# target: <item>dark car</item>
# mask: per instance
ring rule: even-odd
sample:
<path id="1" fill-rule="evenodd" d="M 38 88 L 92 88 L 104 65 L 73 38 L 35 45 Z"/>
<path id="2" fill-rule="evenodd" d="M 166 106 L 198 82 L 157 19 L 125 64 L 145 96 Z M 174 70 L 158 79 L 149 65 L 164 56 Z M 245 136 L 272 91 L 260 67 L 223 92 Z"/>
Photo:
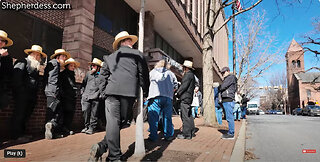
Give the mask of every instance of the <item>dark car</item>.
<path id="1" fill-rule="evenodd" d="M 320 106 L 316 105 L 307 105 L 306 107 L 302 109 L 302 115 L 306 115 L 311 116 L 320 115 Z"/>
<path id="2" fill-rule="evenodd" d="M 302 115 L 302 109 L 301 108 L 297 108 L 293 110 L 293 115 Z"/>

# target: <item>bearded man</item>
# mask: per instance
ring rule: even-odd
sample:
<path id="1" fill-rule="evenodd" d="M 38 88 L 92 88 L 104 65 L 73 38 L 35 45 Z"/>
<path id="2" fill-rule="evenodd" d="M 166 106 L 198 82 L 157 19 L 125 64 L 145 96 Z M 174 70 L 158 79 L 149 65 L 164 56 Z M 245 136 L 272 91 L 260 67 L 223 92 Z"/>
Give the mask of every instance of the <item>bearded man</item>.
<path id="1" fill-rule="evenodd" d="M 27 136 L 25 136 L 25 126 L 32 113 L 37 101 L 37 94 L 39 78 L 39 73 L 41 57 L 46 57 L 47 55 L 42 52 L 42 47 L 38 45 L 34 45 L 29 49 L 23 51 L 28 55 L 26 59 L 18 60 L 15 63 L 13 73 L 13 96 L 15 104 L 12 121 L 13 126 L 12 129 L 12 138 L 20 140 L 29 140 Z"/>

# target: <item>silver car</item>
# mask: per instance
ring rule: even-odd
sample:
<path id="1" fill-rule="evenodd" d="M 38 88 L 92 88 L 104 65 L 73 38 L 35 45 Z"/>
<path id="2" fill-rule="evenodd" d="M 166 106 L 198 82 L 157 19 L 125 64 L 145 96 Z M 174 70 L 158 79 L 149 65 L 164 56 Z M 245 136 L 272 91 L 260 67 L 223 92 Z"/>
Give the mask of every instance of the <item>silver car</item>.
<path id="1" fill-rule="evenodd" d="M 320 116 L 320 106 L 313 106 L 310 110 L 309 115 L 312 116 Z"/>

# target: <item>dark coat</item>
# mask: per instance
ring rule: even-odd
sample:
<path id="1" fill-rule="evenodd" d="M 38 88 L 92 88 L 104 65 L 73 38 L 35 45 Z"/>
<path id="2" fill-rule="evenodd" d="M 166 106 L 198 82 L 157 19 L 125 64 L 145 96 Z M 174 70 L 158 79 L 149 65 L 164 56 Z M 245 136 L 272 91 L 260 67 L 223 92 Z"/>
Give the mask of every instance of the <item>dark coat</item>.
<path id="1" fill-rule="evenodd" d="M 67 69 L 66 69 L 62 71 L 59 76 L 59 79 L 61 83 L 61 98 L 63 99 L 70 100 L 74 100 L 76 99 L 77 89 L 75 81 L 75 72 Z"/>
<path id="2" fill-rule="evenodd" d="M 182 79 L 181 85 L 178 90 L 177 92 L 177 96 L 185 103 L 190 104 L 192 103 L 193 97 L 195 86 L 195 79 L 194 75 L 192 71 L 187 71 L 189 72 L 185 73 Z"/>
<path id="3" fill-rule="evenodd" d="M 81 86 L 82 98 L 83 101 L 88 101 L 92 99 L 98 99 L 100 94 L 99 91 L 99 72 L 98 72 L 91 74 L 90 70 L 86 75 L 83 81 Z"/>
<path id="4" fill-rule="evenodd" d="M 5 89 L 9 86 L 11 79 L 13 70 L 13 66 L 12 59 L 9 54 L 8 56 L 3 56 L 5 57 L 0 56 L 0 109 L 1 109 L 8 106 L 9 102 L 9 98 L 7 93 L 5 93 L 9 90 Z"/>
<path id="5" fill-rule="evenodd" d="M 116 95 L 130 97 L 137 97 L 138 95 L 140 85 L 143 88 L 144 96 L 148 96 L 148 90 L 150 82 L 149 79 L 149 75 L 148 66 L 146 61 L 142 53 L 135 49 L 125 46 L 123 46 L 109 56 L 104 56 L 104 63 L 101 69 L 100 74 L 100 82 L 99 89 L 103 98 L 104 98 L 108 95 Z"/>
<path id="6" fill-rule="evenodd" d="M 16 61 L 14 66 L 13 73 L 13 81 L 12 79 L 13 85 L 13 90 L 14 94 L 19 95 L 21 95 L 27 97 L 32 97 L 36 98 L 37 96 L 36 97 L 38 87 L 39 79 L 39 71 L 36 69 L 31 67 L 31 61 L 27 58 L 24 59 Z"/>
<path id="7" fill-rule="evenodd" d="M 237 90 L 237 79 L 235 75 L 231 74 L 230 74 L 224 78 L 223 82 L 220 86 L 219 89 L 221 93 L 222 98 L 222 102 L 230 102 L 235 100 L 235 94 Z"/>
<path id="8" fill-rule="evenodd" d="M 12 59 L 10 55 L 6 56 L 3 56 L 5 57 L 0 56 L 0 77 L 1 75 L 0 80 L 0 87 L 4 82 L 5 84 L 5 80 L 9 80 L 10 77 L 12 73 L 13 69 L 13 64 Z"/>
<path id="9" fill-rule="evenodd" d="M 247 102 L 249 102 L 249 99 L 245 96 L 244 96 L 241 101 L 241 106 L 243 107 L 247 107 Z"/>
<path id="10" fill-rule="evenodd" d="M 60 93 L 59 72 L 60 74 L 60 63 L 55 59 L 53 59 L 49 61 L 44 71 L 44 78 L 45 92 L 46 96 L 59 97 Z"/>

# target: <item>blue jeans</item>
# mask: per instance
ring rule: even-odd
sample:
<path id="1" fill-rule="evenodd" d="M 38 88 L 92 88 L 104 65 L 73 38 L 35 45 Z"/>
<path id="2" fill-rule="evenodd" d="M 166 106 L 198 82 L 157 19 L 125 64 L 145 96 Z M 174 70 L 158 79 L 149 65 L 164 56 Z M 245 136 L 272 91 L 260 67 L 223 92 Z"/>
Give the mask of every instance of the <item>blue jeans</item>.
<path id="1" fill-rule="evenodd" d="M 233 111 L 234 115 L 234 119 L 236 119 L 240 120 L 241 114 L 240 104 L 235 104 Z"/>
<path id="2" fill-rule="evenodd" d="M 226 118 L 228 123 L 229 131 L 228 129 L 228 134 L 233 135 L 234 135 L 234 121 L 233 110 L 235 103 L 233 102 L 224 102 L 223 105 L 226 115 Z"/>
<path id="3" fill-rule="evenodd" d="M 149 137 L 152 141 L 156 141 L 158 138 L 158 132 L 157 134 L 160 113 L 162 113 L 163 123 L 164 137 L 167 138 L 172 137 L 174 133 L 174 130 L 172 122 L 172 107 L 173 109 L 172 99 L 167 97 L 158 96 L 158 97 L 149 100 L 148 111 L 148 120 L 150 132 Z"/>
<path id="4" fill-rule="evenodd" d="M 195 118 L 197 116 L 198 112 L 198 107 L 200 106 L 193 106 L 192 109 L 192 116 Z"/>
<path id="5" fill-rule="evenodd" d="M 222 109 L 221 107 L 215 107 L 216 112 L 216 116 L 218 124 L 221 125 L 222 125 L 222 112 L 223 114 Z"/>
<path id="6" fill-rule="evenodd" d="M 241 110 L 242 114 L 241 112 L 242 116 L 241 114 L 242 118 L 242 119 L 246 119 L 246 116 L 245 118 L 247 108 L 245 107 L 241 107 Z"/>

